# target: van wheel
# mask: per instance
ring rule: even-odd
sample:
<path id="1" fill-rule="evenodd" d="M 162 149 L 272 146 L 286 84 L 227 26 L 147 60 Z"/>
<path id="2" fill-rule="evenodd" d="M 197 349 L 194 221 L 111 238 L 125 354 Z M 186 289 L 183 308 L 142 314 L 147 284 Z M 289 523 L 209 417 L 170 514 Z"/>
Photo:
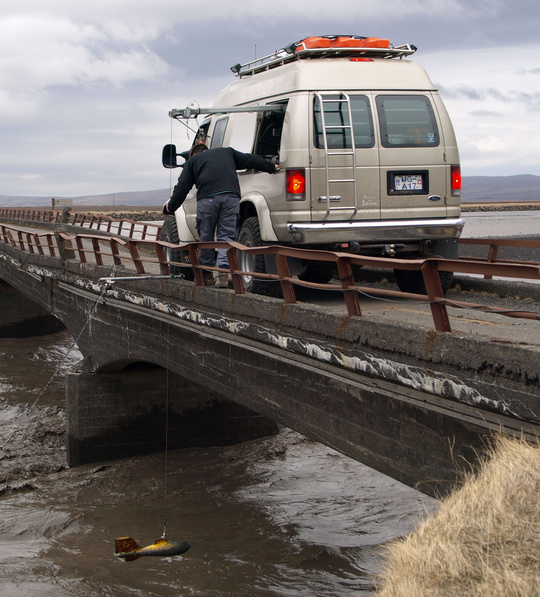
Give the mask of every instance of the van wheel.
<path id="1" fill-rule="evenodd" d="M 170 217 L 166 218 L 160 232 L 160 240 L 166 242 L 173 244 L 180 244 L 175 216 Z M 187 251 L 182 251 L 178 249 L 174 249 L 167 247 L 165 253 L 167 261 L 172 261 L 182 263 L 190 263 L 189 255 Z M 173 265 L 169 265 L 171 275 L 183 274 L 186 280 L 194 280 L 193 270 L 189 268 L 183 268 Z"/>
<path id="2" fill-rule="evenodd" d="M 394 269 L 395 280 L 399 288 L 403 292 L 422 294 L 427 294 L 423 276 L 421 271 L 406 270 Z M 443 293 L 445 295 L 452 286 L 453 278 L 453 272 L 439 272 Z"/>
<path id="3" fill-rule="evenodd" d="M 322 284 L 326 284 L 333 278 L 337 271 L 335 265 L 332 263 L 320 262 L 322 263 L 311 263 L 307 265 L 302 273 L 298 275 L 299 280 Z"/>
<path id="4" fill-rule="evenodd" d="M 247 275 L 242 277 L 243 282 L 246 292 L 268 296 L 282 297 L 281 286 L 278 282 L 270 282 L 252 277 Z M 248 247 L 255 247 L 264 245 L 261 240 L 259 223 L 257 217 L 249 217 L 243 222 L 239 233 L 238 242 Z M 242 271 L 258 273 L 266 273 L 265 259 L 263 255 L 253 255 L 240 251 L 238 254 L 239 266 Z"/>

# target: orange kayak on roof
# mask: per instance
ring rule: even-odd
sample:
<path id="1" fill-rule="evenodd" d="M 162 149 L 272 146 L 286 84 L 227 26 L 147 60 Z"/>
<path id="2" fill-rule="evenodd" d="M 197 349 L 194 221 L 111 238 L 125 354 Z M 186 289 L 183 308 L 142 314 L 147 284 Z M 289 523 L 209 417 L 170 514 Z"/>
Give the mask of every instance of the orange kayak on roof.
<path id="1" fill-rule="evenodd" d="M 345 36 L 315 36 L 313 37 L 308 37 L 296 43 L 295 51 L 298 52 L 303 50 L 312 49 L 337 48 L 389 48 L 391 42 L 387 39 L 375 37 Z"/>

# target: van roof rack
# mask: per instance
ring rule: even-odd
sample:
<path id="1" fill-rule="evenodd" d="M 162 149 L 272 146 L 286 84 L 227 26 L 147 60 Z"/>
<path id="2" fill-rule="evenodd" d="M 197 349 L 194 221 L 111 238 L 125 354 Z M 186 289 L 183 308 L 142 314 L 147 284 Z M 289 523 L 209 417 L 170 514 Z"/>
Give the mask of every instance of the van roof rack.
<path id="1" fill-rule="evenodd" d="M 261 58 L 242 64 L 237 64 L 231 67 L 231 71 L 240 77 L 251 75 L 281 66 L 287 63 L 302 59 L 344 57 L 373 58 L 400 58 L 411 55 L 417 50 L 416 46 L 409 44 L 395 46 L 386 40 L 380 38 L 357 36 L 327 35 L 329 36 L 309 37 L 289 45 Z"/>

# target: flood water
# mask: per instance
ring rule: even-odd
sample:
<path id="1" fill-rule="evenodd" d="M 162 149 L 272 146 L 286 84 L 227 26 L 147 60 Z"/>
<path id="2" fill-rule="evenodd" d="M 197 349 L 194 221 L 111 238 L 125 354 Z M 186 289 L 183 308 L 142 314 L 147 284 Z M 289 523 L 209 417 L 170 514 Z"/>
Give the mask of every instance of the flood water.
<path id="1" fill-rule="evenodd" d="M 7 597 L 82 596 L 303 596 L 308 597 L 372 595 L 384 543 L 411 531 L 417 522 L 436 507 L 436 501 L 294 432 L 285 430 L 273 437 L 225 448 L 189 449 L 68 469 L 65 465 L 65 426 L 63 373 L 81 358 L 67 333 L 62 332 L 44 338 L 0 339 L 0 446 L 14 432 L 12 439 L 0 452 L 0 594 Z M 192 548 L 181 557 L 143 558 L 127 564 L 114 556 L 114 539 L 129 535 L 146 546 L 161 536 L 166 520 L 168 538 L 190 541 Z M 58 374 L 32 411 L 27 411 L 57 370 Z"/>
<path id="2" fill-rule="evenodd" d="M 463 212 L 462 216 L 465 220 L 465 224 L 462 235 L 463 238 L 481 238 L 486 237 L 501 238 L 509 236 L 536 236 L 540 234 L 540 210 L 524 210 L 522 211 L 479 211 Z"/>

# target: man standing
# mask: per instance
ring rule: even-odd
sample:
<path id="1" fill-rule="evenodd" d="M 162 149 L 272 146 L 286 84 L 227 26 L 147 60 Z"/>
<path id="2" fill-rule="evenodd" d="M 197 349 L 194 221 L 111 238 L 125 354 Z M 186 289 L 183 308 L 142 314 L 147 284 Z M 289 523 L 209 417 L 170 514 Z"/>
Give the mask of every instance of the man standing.
<path id="1" fill-rule="evenodd" d="M 240 187 L 236 170 L 251 169 L 271 173 L 279 171 L 278 165 L 256 155 L 239 152 L 230 147 L 223 147 L 210 149 L 203 143 L 197 143 L 192 148 L 189 159 L 186 163 L 169 200 L 163 207 L 163 214 L 173 214 L 182 204 L 194 184 L 197 188 L 197 225 L 199 232 L 199 241 L 231 241 L 236 240 L 240 198 Z M 214 249 L 199 250 L 199 258 L 201 265 L 214 266 L 217 262 Z M 217 266 L 221 268 L 229 268 L 225 249 L 218 249 Z M 228 274 L 219 273 L 217 287 L 228 287 Z M 205 285 L 214 285 L 213 273 L 204 271 Z"/>

